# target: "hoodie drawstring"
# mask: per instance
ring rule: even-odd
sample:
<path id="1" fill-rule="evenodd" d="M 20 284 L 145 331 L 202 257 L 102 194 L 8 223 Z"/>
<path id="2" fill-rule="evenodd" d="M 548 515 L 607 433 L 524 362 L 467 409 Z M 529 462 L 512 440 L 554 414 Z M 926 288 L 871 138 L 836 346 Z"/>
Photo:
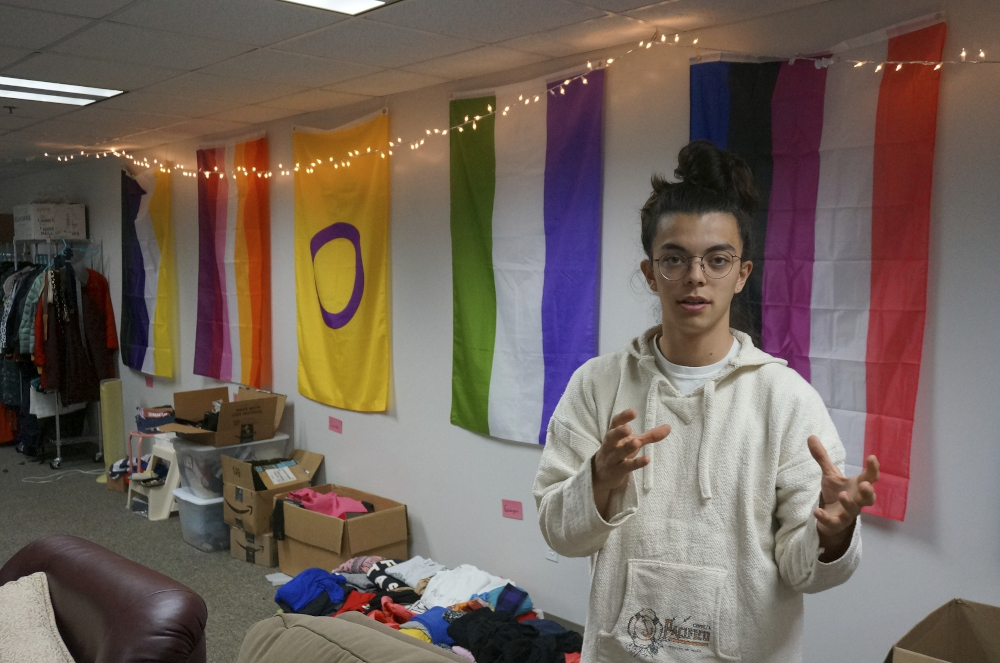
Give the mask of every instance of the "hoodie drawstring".
<path id="1" fill-rule="evenodd" d="M 698 452 L 698 475 L 700 494 L 703 501 L 708 501 L 712 499 L 711 483 L 709 473 L 711 465 L 711 457 L 710 453 L 712 442 L 712 437 L 709 430 L 710 411 L 715 394 L 715 380 L 707 380 L 703 386 L 703 427 Z"/>

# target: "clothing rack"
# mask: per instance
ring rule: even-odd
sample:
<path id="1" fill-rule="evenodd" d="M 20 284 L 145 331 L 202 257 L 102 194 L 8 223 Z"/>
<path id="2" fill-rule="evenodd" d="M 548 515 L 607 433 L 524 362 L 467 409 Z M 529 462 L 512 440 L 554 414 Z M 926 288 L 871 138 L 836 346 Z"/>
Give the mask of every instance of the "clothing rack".
<path id="1" fill-rule="evenodd" d="M 64 246 L 76 249 L 85 248 L 84 259 L 90 259 L 87 266 L 95 271 L 103 272 L 103 244 L 101 240 L 86 239 L 47 238 L 49 239 L 13 240 L 13 247 L 16 263 L 18 256 L 28 253 L 30 261 L 37 264 L 47 263 L 63 250 Z M 63 445 L 72 445 L 90 443 L 97 444 L 98 450 L 94 457 L 95 462 L 103 461 L 103 439 L 101 428 L 100 412 L 98 407 L 96 433 L 71 437 L 63 439 L 61 434 L 60 417 L 61 403 L 58 390 L 55 390 L 55 400 L 56 456 L 49 464 L 51 469 L 60 469 L 62 460 L 61 450 Z M 18 244 L 22 245 L 22 253 L 18 253 Z M 44 443 L 41 457 L 44 462 Z M 38 247 L 44 247 L 48 251 L 40 251 Z"/>

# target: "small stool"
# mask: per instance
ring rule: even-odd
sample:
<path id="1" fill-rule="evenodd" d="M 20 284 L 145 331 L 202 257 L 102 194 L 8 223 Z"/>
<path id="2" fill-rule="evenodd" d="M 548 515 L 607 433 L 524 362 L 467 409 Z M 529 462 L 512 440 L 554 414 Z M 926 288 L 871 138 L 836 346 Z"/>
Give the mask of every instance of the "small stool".
<path id="1" fill-rule="evenodd" d="M 128 435 L 126 445 L 126 451 L 128 462 L 128 471 L 130 475 L 141 470 L 142 447 L 144 439 L 155 439 L 158 433 L 146 433 L 132 430 Z M 138 451 L 134 452 L 132 444 L 133 438 L 138 438 Z"/>
<path id="2" fill-rule="evenodd" d="M 180 487 L 180 469 L 176 459 L 176 455 L 171 439 L 163 439 L 164 435 L 143 434 L 145 436 L 162 438 L 155 440 L 152 450 L 152 456 L 147 467 L 151 473 L 159 461 L 167 462 L 169 467 L 163 484 L 158 486 L 146 486 L 130 479 L 127 497 L 126 509 L 131 510 L 133 497 L 139 495 L 146 497 L 148 504 L 148 518 L 151 522 L 168 519 L 171 513 L 178 510 L 173 490 Z"/>

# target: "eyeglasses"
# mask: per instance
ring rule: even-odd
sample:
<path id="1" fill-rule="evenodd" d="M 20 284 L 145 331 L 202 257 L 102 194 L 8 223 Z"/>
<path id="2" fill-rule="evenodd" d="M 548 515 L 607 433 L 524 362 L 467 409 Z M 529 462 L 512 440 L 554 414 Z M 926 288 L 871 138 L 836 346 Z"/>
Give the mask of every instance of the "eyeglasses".
<path id="1" fill-rule="evenodd" d="M 724 278 L 729 275 L 733 267 L 734 262 L 743 258 L 724 251 L 717 251 L 701 256 L 688 256 L 680 254 L 668 254 L 654 260 L 658 265 L 659 272 L 667 280 L 681 280 L 687 275 L 692 261 L 696 258 L 700 259 L 702 269 L 707 276 L 716 279 Z"/>

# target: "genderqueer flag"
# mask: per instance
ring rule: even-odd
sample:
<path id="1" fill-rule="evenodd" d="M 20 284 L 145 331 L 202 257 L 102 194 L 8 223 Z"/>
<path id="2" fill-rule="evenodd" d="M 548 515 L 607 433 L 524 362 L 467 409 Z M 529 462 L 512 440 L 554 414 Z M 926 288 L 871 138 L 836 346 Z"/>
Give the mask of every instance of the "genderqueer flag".
<path id="1" fill-rule="evenodd" d="M 298 328 L 298 386 L 302 396 L 339 408 L 367 412 L 386 411 L 388 404 L 389 370 L 389 340 L 387 295 L 389 211 L 389 159 L 385 157 L 389 140 L 389 117 L 384 111 L 371 120 L 361 120 L 349 126 L 327 132 L 296 130 L 293 136 L 295 164 L 295 263 Z"/>
<path id="2" fill-rule="evenodd" d="M 453 342 L 452 423 L 476 432 L 514 441 L 544 443 L 547 423 L 574 370 L 596 354 L 601 226 L 604 71 L 599 69 L 571 82 L 536 80 L 497 89 L 492 95 L 453 100 L 450 107 L 451 130 L 451 228 L 453 263 Z"/>
<path id="3" fill-rule="evenodd" d="M 859 472 L 867 455 L 877 455 L 882 471 L 874 513 L 903 521 L 907 499 L 911 440 L 920 366 L 926 307 L 931 188 L 940 72 L 932 63 L 940 61 L 946 31 L 943 22 L 922 27 L 906 26 L 855 40 L 834 54 L 839 58 L 867 62 L 862 68 L 845 61 L 817 67 L 813 61 L 753 63 L 710 62 L 691 66 L 691 139 L 707 139 L 747 157 L 762 194 L 763 208 L 753 229 L 757 248 L 749 290 L 764 351 L 784 359 L 817 389 L 823 398 L 845 446 L 848 475 Z M 917 61 L 929 64 L 894 64 Z"/>
<path id="4" fill-rule="evenodd" d="M 177 306 L 176 272 L 171 212 L 171 172 L 166 169 L 152 168 L 141 173 L 134 178 L 123 172 L 121 176 L 122 196 L 122 317 L 120 345 L 124 365 L 150 375 L 172 377 L 174 365 L 172 331 L 176 322 Z"/>
<path id="5" fill-rule="evenodd" d="M 199 256 L 198 302 L 194 373 L 258 388 L 269 388 L 272 380 L 270 249 L 270 212 L 267 137 L 262 136 L 214 148 L 198 150 Z"/>

